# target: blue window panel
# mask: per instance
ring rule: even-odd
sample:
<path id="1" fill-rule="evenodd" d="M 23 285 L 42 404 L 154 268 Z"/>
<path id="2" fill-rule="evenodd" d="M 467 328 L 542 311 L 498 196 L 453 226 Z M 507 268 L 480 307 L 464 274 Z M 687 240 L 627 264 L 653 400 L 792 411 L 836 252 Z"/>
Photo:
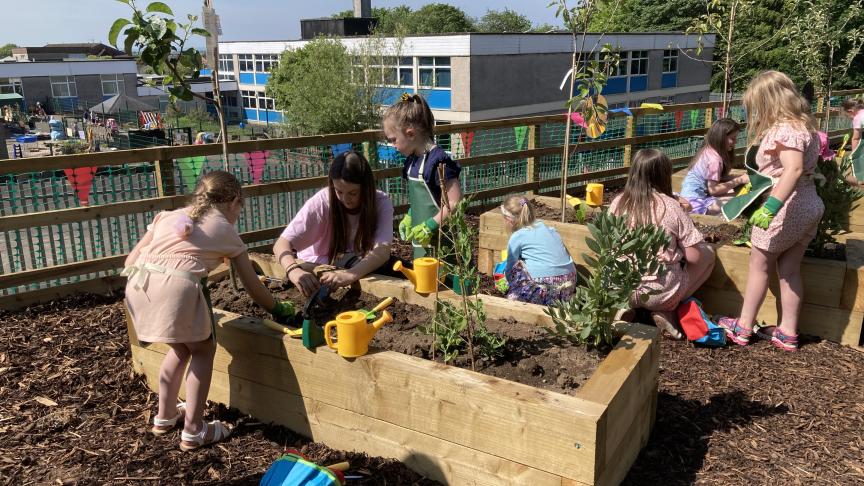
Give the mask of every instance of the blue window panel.
<path id="1" fill-rule="evenodd" d="M 255 84 L 260 85 L 266 85 L 270 75 L 269 73 L 256 73 L 254 76 Z"/>
<path id="2" fill-rule="evenodd" d="M 399 99 L 403 93 L 407 92 L 411 93 L 413 89 L 407 88 L 401 88 L 383 87 L 379 89 L 379 94 L 381 98 L 381 105 L 390 105 L 394 104 L 399 101 Z"/>
<path id="3" fill-rule="evenodd" d="M 645 91 L 647 88 L 647 79 L 648 79 L 647 75 L 641 75 L 637 76 L 630 76 L 630 92 L 641 91 Z"/>
<path id="4" fill-rule="evenodd" d="M 431 90 L 420 90 L 419 92 L 426 100 L 431 109 L 442 109 L 449 110 L 451 107 L 451 90 L 429 89 Z"/>
<path id="5" fill-rule="evenodd" d="M 268 113 L 269 121 L 272 123 L 280 123 L 284 120 L 282 112 L 274 111 L 269 111 Z"/>
<path id="6" fill-rule="evenodd" d="M 617 94 L 626 93 L 627 89 L 627 77 L 614 77 L 608 79 L 606 85 L 603 90 L 603 94 L 609 95 L 613 94 Z"/>
<path id="7" fill-rule="evenodd" d="M 661 88 L 672 88 L 677 87 L 677 72 L 673 73 L 663 73 L 662 77 Z"/>
<path id="8" fill-rule="evenodd" d="M 208 69 L 201 69 L 200 71 L 200 75 L 203 76 L 209 76 L 212 72 L 212 70 Z"/>
<path id="9" fill-rule="evenodd" d="M 258 114 L 256 109 L 246 108 L 244 110 L 245 114 L 245 118 L 248 120 L 258 120 Z"/>
<path id="10" fill-rule="evenodd" d="M 59 97 L 55 99 L 61 111 L 66 112 L 70 112 L 74 110 L 78 105 L 78 97 Z"/>
<path id="11" fill-rule="evenodd" d="M 255 84 L 254 74 L 252 73 L 243 73 L 241 72 L 239 76 L 239 83 L 242 84 L 252 85 Z"/>

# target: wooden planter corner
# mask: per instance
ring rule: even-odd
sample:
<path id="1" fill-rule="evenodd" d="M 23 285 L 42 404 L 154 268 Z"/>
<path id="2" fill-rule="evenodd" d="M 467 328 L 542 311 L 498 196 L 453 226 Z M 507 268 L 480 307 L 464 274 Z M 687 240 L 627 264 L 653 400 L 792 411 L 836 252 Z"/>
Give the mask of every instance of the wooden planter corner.
<path id="1" fill-rule="evenodd" d="M 259 320 L 217 310 L 217 350 L 209 398 L 265 421 L 277 422 L 299 433 L 338 449 L 360 450 L 372 455 L 396 458 L 418 472 L 446 484 L 496 484 L 544 485 L 617 484 L 623 479 L 648 437 L 655 418 L 657 392 L 659 347 L 655 328 L 633 324 L 576 396 L 555 393 L 394 352 L 374 350 L 364 357 L 347 361 L 325 347 L 309 352 L 300 341 L 266 329 Z M 135 370 L 144 373 L 151 389 L 157 390 L 160 363 L 168 349 L 166 345 L 139 343 L 130 323 L 129 332 Z M 363 279 L 363 289 L 380 297 L 394 296 L 419 305 L 431 305 L 432 299 L 415 294 L 409 282 L 383 277 Z M 483 297 L 490 316 L 524 317 L 531 323 L 551 323 L 540 307 L 526 304 L 514 305 L 505 299 Z"/>
<path id="2" fill-rule="evenodd" d="M 861 340 L 864 317 L 864 234 L 845 235 L 847 262 L 842 262 L 806 257 L 802 263 L 802 275 L 804 286 L 804 299 L 800 319 L 800 331 L 843 344 L 857 346 Z M 702 301 L 707 312 L 714 314 L 736 315 L 740 312 L 747 280 L 750 249 L 727 245 L 715 245 L 717 260 L 712 274 L 695 296 Z M 480 272 L 491 273 L 496 260 L 500 258 L 500 250 L 505 249 L 509 238 L 500 211 L 488 211 L 480 217 L 478 264 Z M 588 226 L 548 221 L 544 222 L 557 229 L 575 262 L 584 266 L 583 253 L 590 252 L 585 241 L 590 234 Z M 757 317 L 768 324 L 779 323 L 779 286 L 775 274 L 771 279 L 769 291 Z"/>

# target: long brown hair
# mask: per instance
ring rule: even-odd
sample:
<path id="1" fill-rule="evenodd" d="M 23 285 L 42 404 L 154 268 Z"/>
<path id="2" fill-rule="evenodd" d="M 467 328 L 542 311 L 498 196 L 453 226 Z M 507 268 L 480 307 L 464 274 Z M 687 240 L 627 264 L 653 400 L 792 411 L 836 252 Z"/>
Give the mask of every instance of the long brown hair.
<path id="1" fill-rule="evenodd" d="M 756 145 L 768 129 L 777 123 L 786 122 L 806 131 L 812 133 L 816 131 L 816 125 L 810 111 L 810 106 L 796 88 L 793 81 L 784 73 L 777 71 L 765 71 L 758 75 L 752 80 L 744 94 L 742 101 L 747 113 L 748 146 Z"/>
<path id="2" fill-rule="evenodd" d="M 844 99 L 841 106 L 843 110 L 858 110 L 864 108 L 864 100 L 854 97 Z"/>
<path id="3" fill-rule="evenodd" d="M 334 158 L 330 168 L 328 180 L 329 192 L 329 205 L 330 219 L 333 229 L 331 234 L 329 258 L 332 264 L 338 254 L 344 252 L 348 246 L 348 216 L 344 207 L 337 197 L 333 180 L 338 179 L 346 182 L 360 185 L 361 195 L 359 220 L 353 244 L 354 251 L 360 254 L 365 254 L 372 250 L 374 243 L 374 237 L 377 227 L 376 189 L 374 176 L 368 161 L 359 153 L 352 151 L 347 151 Z"/>
<path id="4" fill-rule="evenodd" d="M 615 212 L 619 215 L 627 215 L 630 223 L 636 226 L 654 223 L 653 214 L 656 192 L 673 198 L 671 179 L 672 173 L 672 165 L 670 160 L 662 150 L 647 148 L 638 151 L 633 157 L 625 186 Z"/>
<path id="5" fill-rule="evenodd" d="M 435 123 L 433 114 L 428 104 L 420 95 L 404 93 L 398 102 L 389 106 L 384 113 L 383 119 L 393 122 L 398 129 L 412 128 L 424 137 L 429 141 L 433 140 Z"/>
<path id="6" fill-rule="evenodd" d="M 713 149 L 721 158 L 723 162 L 722 177 L 727 176 L 732 168 L 732 163 L 734 159 L 734 150 L 727 150 L 727 139 L 730 134 L 734 132 L 740 132 L 741 127 L 736 121 L 730 118 L 722 118 L 714 122 L 705 135 L 702 148 L 697 153 L 690 164 L 691 169 L 707 149 Z"/>
<path id="7" fill-rule="evenodd" d="M 237 178 L 228 172 L 220 170 L 217 170 L 206 174 L 200 178 L 196 186 L 195 190 L 191 196 L 189 218 L 196 222 L 212 208 L 219 204 L 228 203 L 239 197 L 242 197 L 241 186 Z"/>

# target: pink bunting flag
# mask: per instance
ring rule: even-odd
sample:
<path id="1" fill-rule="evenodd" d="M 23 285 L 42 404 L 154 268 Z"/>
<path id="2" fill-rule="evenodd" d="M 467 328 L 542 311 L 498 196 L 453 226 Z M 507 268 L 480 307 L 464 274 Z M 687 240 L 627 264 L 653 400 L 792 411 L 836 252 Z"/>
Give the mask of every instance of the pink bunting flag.
<path id="1" fill-rule="evenodd" d="M 581 113 L 576 112 L 572 112 L 574 113 L 571 113 L 570 117 L 573 123 L 583 128 L 588 128 L 587 122 L 585 120 Z"/>
<path id="2" fill-rule="evenodd" d="M 724 116 L 724 108 L 721 106 L 716 107 L 717 119 L 723 118 Z"/>
<path id="3" fill-rule="evenodd" d="M 463 145 L 464 151 L 466 157 L 470 155 L 472 145 L 474 137 L 474 132 L 473 131 L 469 132 L 460 133 L 460 137 Z"/>
<path id="4" fill-rule="evenodd" d="M 256 184 L 260 183 L 265 165 L 270 153 L 269 151 L 256 151 L 244 154 L 247 164 L 252 176 L 253 183 Z"/>
<path id="5" fill-rule="evenodd" d="M 89 196 L 91 192 L 93 179 L 98 167 L 80 167 L 73 169 L 64 169 L 64 172 L 70 185 L 76 193 L 82 206 L 89 206 Z"/>
<path id="6" fill-rule="evenodd" d="M 676 126 L 676 130 L 681 130 L 682 123 L 683 117 L 683 111 L 678 111 L 674 113 L 675 124 Z"/>

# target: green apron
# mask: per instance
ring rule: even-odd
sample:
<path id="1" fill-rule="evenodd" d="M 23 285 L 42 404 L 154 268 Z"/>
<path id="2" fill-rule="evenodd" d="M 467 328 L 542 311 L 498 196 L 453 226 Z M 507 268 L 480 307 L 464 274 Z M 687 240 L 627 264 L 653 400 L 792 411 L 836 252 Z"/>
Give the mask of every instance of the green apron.
<path id="1" fill-rule="evenodd" d="M 864 147 L 864 142 L 860 141 L 855 150 L 853 150 L 850 156 L 853 175 L 858 182 L 864 182 Z M 864 126 L 859 129 L 864 133 Z M 844 141 L 844 147 L 845 145 L 845 139 Z"/>
<path id="2" fill-rule="evenodd" d="M 201 288 L 211 319 L 211 336 L 215 344 L 216 338 L 215 334 L 216 330 L 216 320 L 215 315 L 213 311 L 212 301 L 211 299 L 210 290 L 207 285 L 208 277 L 203 277 L 200 281 Z"/>
<path id="3" fill-rule="evenodd" d="M 410 175 L 410 169 L 407 175 L 408 183 L 408 191 L 410 207 L 409 211 L 411 215 L 413 225 L 420 224 L 437 215 L 440 210 L 439 204 L 434 198 L 426 182 L 423 178 L 426 160 L 429 152 L 427 151 L 424 155 L 419 167 L 418 173 L 416 178 Z M 424 247 L 412 242 L 414 259 L 419 258 L 432 254 L 431 249 L 435 244 L 430 242 L 430 247 Z M 437 241 L 437 234 L 432 237 L 432 242 Z"/>
<path id="4" fill-rule="evenodd" d="M 745 167 L 747 170 L 751 186 L 751 190 L 746 194 L 735 197 L 722 206 L 721 211 L 726 220 L 730 221 L 740 216 L 748 207 L 752 206 L 754 202 L 761 200 L 761 196 L 771 189 L 776 181 L 774 178 L 766 176 L 757 170 L 756 155 L 758 153 L 759 145 L 754 145 L 748 148 L 745 158 Z"/>

